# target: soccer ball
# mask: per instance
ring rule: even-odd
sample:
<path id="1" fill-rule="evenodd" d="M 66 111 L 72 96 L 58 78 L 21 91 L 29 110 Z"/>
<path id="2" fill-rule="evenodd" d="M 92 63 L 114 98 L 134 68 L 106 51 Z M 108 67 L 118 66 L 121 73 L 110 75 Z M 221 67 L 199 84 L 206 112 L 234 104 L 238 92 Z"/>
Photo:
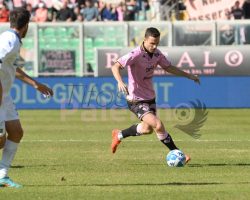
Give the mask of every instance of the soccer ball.
<path id="1" fill-rule="evenodd" d="M 168 153 L 166 157 L 166 159 L 168 166 L 173 167 L 183 167 L 185 164 L 186 158 L 184 153 L 180 150 L 175 149 L 177 150 L 173 150 Z"/>

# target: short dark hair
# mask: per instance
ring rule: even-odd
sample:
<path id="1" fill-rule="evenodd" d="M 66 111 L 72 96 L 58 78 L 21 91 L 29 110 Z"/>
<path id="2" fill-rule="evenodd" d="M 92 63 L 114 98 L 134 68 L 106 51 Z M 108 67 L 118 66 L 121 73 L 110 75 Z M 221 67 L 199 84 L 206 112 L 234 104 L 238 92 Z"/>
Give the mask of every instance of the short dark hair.
<path id="1" fill-rule="evenodd" d="M 30 12 L 24 8 L 20 7 L 22 8 L 16 8 L 10 12 L 10 16 L 9 18 L 10 22 L 10 26 L 11 28 L 15 28 L 19 30 L 20 29 L 27 25 L 28 24 L 30 19 Z"/>
<path id="2" fill-rule="evenodd" d="M 146 38 L 150 36 L 156 38 L 160 36 L 160 34 L 159 30 L 153 27 L 149 27 L 151 28 L 147 28 L 145 34 L 145 38 Z"/>

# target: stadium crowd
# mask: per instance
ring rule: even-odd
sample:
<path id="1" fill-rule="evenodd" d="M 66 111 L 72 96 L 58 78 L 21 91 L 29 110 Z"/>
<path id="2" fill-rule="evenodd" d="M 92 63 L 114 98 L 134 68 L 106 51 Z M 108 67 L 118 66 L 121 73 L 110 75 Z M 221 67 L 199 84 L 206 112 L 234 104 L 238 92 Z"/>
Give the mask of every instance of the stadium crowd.
<path id="1" fill-rule="evenodd" d="M 147 20 L 149 16 L 149 10 L 150 6 L 154 6 L 154 2 L 158 2 L 158 0 L 115 0 L 110 0 L 57 0 L 0 0 L 0 22 L 7 22 L 9 15 L 9 11 L 16 7 L 26 7 L 26 9 L 30 11 L 31 15 L 31 21 L 37 22 L 58 21 L 128 21 L 143 20 Z"/>
<path id="2" fill-rule="evenodd" d="M 245 0 L 245 1 L 242 6 L 243 7 L 240 7 L 240 3 L 239 1 L 235 1 L 235 3 L 233 7 L 232 7 L 230 12 L 228 12 L 228 19 L 232 19 L 232 18 L 236 20 L 243 19 L 250 19 L 250 0 Z"/>
<path id="3" fill-rule="evenodd" d="M 172 5 L 166 5 L 167 0 L 0 0 L 0 22 L 8 22 L 9 15 L 9 11 L 16 7 L 26 7 L 26 9 L 30 11 L 31 15 L 31 21 L 35 22 L 62 21 L 109 21 L 144 21 L 153 20 L 158 21 L 162 20 L 161 13 L 168 8 L 160 5 L 170 6 Z M 235 4 L 227 14 L 227 19 L 250 19 L 250 0 L 245 0 L 245 1 L 241 8 L 239 1 L 236 1 Z M 177 0 L 169 2 L 175 2 L 179 0 Z M 185 9 L 185 5 L 182 9 Z"/>

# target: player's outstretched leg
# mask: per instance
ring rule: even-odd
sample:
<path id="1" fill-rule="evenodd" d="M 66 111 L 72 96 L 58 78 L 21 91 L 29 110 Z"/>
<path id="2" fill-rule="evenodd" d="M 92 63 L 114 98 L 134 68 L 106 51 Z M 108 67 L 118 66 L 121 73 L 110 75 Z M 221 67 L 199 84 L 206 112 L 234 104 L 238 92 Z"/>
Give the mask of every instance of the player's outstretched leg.
<path id="1" fill-rule="evenodd" d="M 161 135 L 159 135 L 157 134 L 158 137 L 161 142 L 169 148 L 169 150 L 171 150 L 178 149 L 178 148 L 175 144 L 170 134 L 168 133 L 166 133 L 165 136 Z M 187 164 L 191 159 L 191 157 L 189 155 L 185 154 L 186 159 L 185 163 Z M 164 140 L 162 137 L 162 136 L 165 138 Z"/>
<path id="2" fill-rule="evenodd" d="M 143 117 L 143 121 L 151 127 L 153 128 L 156 133 L 157 137 L 170 151 L 173 150 L 178 149 L 178 148 L 175 144 L 170 134 L 166 131 L 164 126 L 160 119 L 158 117 L 151 113 L 149 113 Z M 186 158 L 186 163 L 187 163 L 191 160 L 190 156 L 186 155 L 185 154 Z"/>
<path id="3" fill-rule="evenodd" d="M 9 187 L 16 188 L 20 188 L 23 186 L 19 184 L 14 182 L 13 180 L 8 177 L 3 177 L 5 178 L 1 178 L 0 181 L 0 187 Z"/>
<path id="4" fill-rule="evenodd" d="M 132 136 L 138 136 L 142 135 L 141 132 L 141 124 L 135 124 L 137 125 L 132 125 L 132 126 L 126 129 L 122 130 L 114 129 L 112 132 L 112 142 L 111 147 L 112 153 L 115 153 L 118 145 L 120 144 L 122 139 Z"/>
<path id="5" fill-rule="evenodd" d="M 19 120 L 13 120 L 11 121 L 7 121 L 6 124 L 6 128 L 8 131 L 8 138 L 5 143 L 2 154 L 2 159 L 0 162 L 0 186 L 3 187 L 12 187 L 17 188 L 21 187 L 21 185 L 16 183 L 9 178 L 8 175 L 8 171 L 15 156 L 19 145 L 19 141 L 21 140 L 23 134 L 20 122 Z"/>
<path id="6" fill-rule="evenodd" d="M 112 142 L 111 147 L 112 153 L 115 153 L 118 146 L 121 142 L 122 141 L 118 138 L 118 134 L 122 132 L 121 131 L 117 129 L 114 129 L 112 132 Z"/>
<path id="7" fill-rule="evenodd" d="M 9 169 L 11 165 L 12 160 L 13 160 L 17 150 L 18 144 L 19 143 L 16 143 L 7 139 L 5 143 L 5 145 L 2 154 L 2 159 L 0 162 L 0 187 L 11 187 L 18 188 L 22 186 L 18 184 L 13 181 L 9 178 L 7 174 Z"/>
<path id="8" fill-rule="evenodd" d="M 174 150 L 179 148 L 175 145 L 175 144 L 170 134 L 166 132 L 164 133 L 166 134 L 157 134 L 158 139 L 166 146 L 170 149 L 168 150 Z M 191 157 L 190 156 L 185 154 L 186 160 L 185 164 L 186 163 L 187 164 L 191 159 Z"/>

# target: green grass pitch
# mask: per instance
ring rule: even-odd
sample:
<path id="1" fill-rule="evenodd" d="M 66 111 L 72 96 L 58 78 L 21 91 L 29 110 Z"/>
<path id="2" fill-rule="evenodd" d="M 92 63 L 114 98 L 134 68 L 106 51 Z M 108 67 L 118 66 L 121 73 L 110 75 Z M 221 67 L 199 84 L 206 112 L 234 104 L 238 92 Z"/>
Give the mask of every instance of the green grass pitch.
<path id="1" fill-rule="evenodd" d="M 207 120 L 199 132 L 202 136 L 197 140 L 182 132 L 174 127 L 177 122 L 173 115 L 173 110 L 158 110 L 165 125 L 180 148 L 185 152 L 191 155 L 192 161 L 183 168 L 171 168 L 166 165 L 165 157 L 168 151 L 157 139 L 154 134 L 146 136 L 128 138 L 121 143 L 116 154 L 112 155 L 110 150 L 111 132 L 113 128 L 126 128 L 138 120 L 127 110 L 74 110 L 70 111 L 50 110 L 23 110 L 19 111 L 25 134 L 9 174 L 11 178 L 25 186 L 21 189 L 0 188 L 0 199 L 19 200 L 37 200 L 44 199 L 59 200 L 98 199 L 121 200 L 140 199 L 144 200 L 151 199 L 200 200 L 204 199 L 225 200 L 250 200 L 250 109 L 209 109 Z"/>

